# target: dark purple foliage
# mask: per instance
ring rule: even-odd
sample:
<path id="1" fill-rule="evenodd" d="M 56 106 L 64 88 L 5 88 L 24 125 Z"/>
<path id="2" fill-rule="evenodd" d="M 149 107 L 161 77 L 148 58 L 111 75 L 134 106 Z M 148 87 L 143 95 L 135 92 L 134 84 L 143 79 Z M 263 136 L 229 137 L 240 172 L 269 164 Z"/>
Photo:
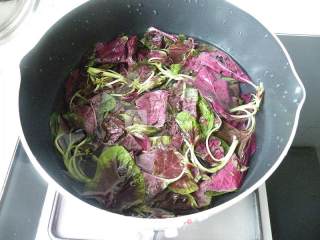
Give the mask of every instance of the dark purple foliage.
<path id="1" fill-rule="evenodd" d="M 169 150 L 160 149 L 156 149 L 141 154 L 138 158 L 137 161 L 138 166 L 144 171 L 150 174 L 160 177 L 169 179 L 177 177 L 182 173 L 183 167 L 181 164 L 181 156 L 176 154 L 174 150 L 168 149 Z"/>
<path id="2" fill-rule="evenodd" d="M 83 129 L 89 134 L 93 134 L 95 130 L 97 127 L 97 123 L 95 111 L 93 107 L 89 105 L 83 105 L 85 106 L 80 106 L 75 109 L 76 114 L 79 115 L 82 120 L 83 125 Z"/>
<path id="3" fill-rule="evenodd" d="M 66 82 L 65 86 L 66 96 L 66 100 L 69 102 L 75 91 L 75 89 L 79 80 L 80 76 L 80 71 L 78 68 L 70 73 L 69 77 Z"/>
<path id="4" fill-rule="evenodd" d="M 135 101 L 138 111 L 139 109 L 139 114 L 141 118 L 144 123 L 149 125 L 153 125 L 157 127 L 161 127 L 164 125 L 166 117 L 167 103 L 168 95 L 167 91 L 161 90 L 157 90 L 155 91 L 146 93 L 140 97 Z"/>
<path id="5" fill-rule="evenodd" d="M 136 137 L 136 141 L 138 142 L 141 147 L 143 151 L 148 151 L 151 147 L 151 143 L 149 137 L 144 135 L 145 136 L 140 137 Z"/>
<path id="6" fill-rule="evenodd" d="M 209 145 L 211 152 L 215 158 L 219 159 L 223 157 L 224 157 L 225 153 L 221 143 L 221 140 L 215 137 L 211 137 L 209 141 Z M 197 156 L 210 165 L 211 165 L 215 164 L 214 160 L 211 158 L 206 149 L 206 147 L 205 142 L 201 142 L 197 144 L 195 150 Z"/>
<path id="7" fill-rule="evenodd" d="M 129 38 L 125 36 L 123 37 L 119 37 L 111 41 L 102 43 L 97 43 L 95 49 L 97 62 L 104 63 L 114 63 L 125 62 L 127 58 L 126 53 L 126 46 L 128 39 Z"/>
<path id="8" fill-rule="evenodd" d="M 138 40 L 137 36 L 131 36 L 128 38 L 127 45 L 127 62 L 129 66 L 131 66 L 135 64 L 135 60 L 134 62 L 133 57 L 135 55 L 137 48 L 137 44 Z"/>
<path id="9" fill-rule="evenodd" d="M 179 39 L 178 38 L 177 36 L 173 34 L 169 34 L 158 29 L 154 27 L 150 27 L 147 32 L 147 34 L 153 34 L 155 36 L 162 36 L 167 38 L 174 42 L 175 42 Z"/>
<path id="10" fill-rule="evenodd" d="M 189 89 L 187 88 L 185 92 L 185 96 L 182 99 L 182 110 L 190 113 L 192 116 L 197 117 L 197 110 L 198 94 L 197 90 L 193 89 Z"/>
<path id="11" fill-rule="evenodd" d="M 178 112 L 181 111 L 182 107 L 181 101 L 181 97 L 183 90 L 183 83 L 182 81 L 178 81 L 171 86 L 173 87 L 169 89 L 168 94 L 168 102 L 173 110 Z"/>
<path id="12" fill-rule="evenodd" d="M 231 77 L 241 82 L 246 82 L 250 80 L 248 76 L 231 57 L 227 55 L 220 50 L 217 49 L 211 52 L 202 52 L 199 56 L 191 58 L 187 62 L 185 66 L 186 69 L 197 73 L 205 66 L 215 73 L 227 77 Z"/>
<path id="13" fill-rule="evenodd" d="M 183 41 L 179 41 L 169 46 L 168 50 L 168 54 L 171 59 L 172 59 L 173 63 L 180 63 L 185 61 L 188 53 L 194 48 L 194 43 L 193 39 L 190 39 L 189 37 L 189 39 L 182 42 Z"/>
<path id="14" fill-rule="evenodd" d="M 120 140 L 119 143 L 124 147 L 130 152 L 138 153 L 142 151 L 142 147 L 138 142 L 135 137 L 130 134 L 128 134 Z"/>
<path id="15" fill-rule="evenodd" d="M 240 171 L 240 167 L 238 158 L 234 154 L 225 167 L 216 173 L 211 175 L 210 180 L 206 180 L 200 183 L 199 189 L 195 194 L 196 199 L 199 207 L 203 207 L 209 205 L 211 201 L 210 193 L 216 194 L 219 193 L 231 192 L 237 190 L 241 185 L 244 173 Z"/>
<path id="16" fill-rule="evenodd" d="M 106 134 L 104 141 L 109 145 L 111 145 L 117 142 L 119 139 L 124 133 L 124 122 L 118 118 L 114 116 L 110 115 L 108 115 L 104 120 L 102 124 L 102 128 L 105 130 Z"/>
<path id="17" fill-rule="evenodd" d="M 146 195 L 147 199 L 149 199 L 153 198 L 158 194 L 163 191 L 166 187 L 166 185 L 165 181 L 158 178 L 151 174 L 149 174 L 145 172 L 143 172 L 144 180 L 145 178 L 146 190 Z"/>
<path id="18" fill-rule="evenodd" d="M 228 82 L 220 79 L 206 67 L 202 67 L 197 74 L 193 84 L 200 92 L 203 97 L 207 98 L 211 102 L 214 109 L 223 116 L 226 116 L 228 111 L 231 100 L 228 86 Z"/>

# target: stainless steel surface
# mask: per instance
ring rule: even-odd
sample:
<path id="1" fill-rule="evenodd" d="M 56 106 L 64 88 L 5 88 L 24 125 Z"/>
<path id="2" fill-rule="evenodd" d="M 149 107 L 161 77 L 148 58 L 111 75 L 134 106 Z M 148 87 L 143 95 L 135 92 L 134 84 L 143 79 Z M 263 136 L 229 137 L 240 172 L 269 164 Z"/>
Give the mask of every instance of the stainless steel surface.
<path id="1" fill-rule="evenodd" d="M 6 186 L 3 192 L 3 197 L 0 203 L 0 240 L 27 240 L 35 238 L 38 223 L 40 218 L 41 210 L 46 191 L 46 184 L 36 172 L 27 157 L 20 143 L 18 144 L 16 150 L 13 162 L 12 162 L 6 183 Z"/>
<path id="2" fill-rule="evenodd" d="M 155 239 L 162 240 L 170 239 L 177 240 L 201 239 L 206 240 L 213 239 L 218 240 L 229 239 L 227 240 L 258 239 L 268 240 L 272 239 L 268 211 L 268 207 L 265 186 L 263 185 L 260 189 L 230 208 L 200 223 L 198 222 L 187 225 L 178 231 L 178 237 L 169 238 L 165 232 L 157 232 Z M 114 223 L 112 219 L 100 219 L 91 212 L 90 209 L 86 209 L 82 204 L 78 204 L 73 201 L 58 194 L 55 194 L 52 210 L 48 222 L 48 233 L 51 238 L 55 240 L 70 239 L 114 239 L 116 235 L 116 239 L 138 239 L 145 233 L 136 233 L 124 231 L 124 226 L 119 223 Z"/>

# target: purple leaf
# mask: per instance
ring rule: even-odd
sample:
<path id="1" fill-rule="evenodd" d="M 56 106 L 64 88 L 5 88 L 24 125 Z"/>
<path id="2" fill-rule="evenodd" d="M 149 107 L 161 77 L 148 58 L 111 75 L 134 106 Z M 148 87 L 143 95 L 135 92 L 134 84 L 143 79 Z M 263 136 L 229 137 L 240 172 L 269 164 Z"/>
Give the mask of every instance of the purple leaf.
<path id="1" fill-rule="evenodd" d="M 222 139 L 228 143 L 229 145 L 230 143 L 231 145 L 233 136 L 236 136 L 239 141 L 239 144 L 237 148 L 237 155 L 240 159 L 240 163 L 244 166 L 247 166 L 250 158 L 252 156 L 256 149 L 255 137 L 253 133 L 244 130 L 240 130 L 236 128 L 230 124 L 225 121 L 224 121 L 219 131 L 217 133 L 216 131 L 216 136 Z"/>
<path id="2" fill-rule="evenodd" d="M 237 190 L 241 185 L 244 173 L 240 171 L 240 166 L 238 161 L 239 161 L 235 154 L 234 154 L 230 160 L 225 167 L 218 172 L 212 175 L 209 180 L 206 180 L 200 183 L 198 191 L 194 194 L 198 203 L 199 207 L 203 207 L 209 205 L 211 201 L 212 196 L 221 194 L 227 192 L 231 192 Z"/>
<path id="3" fill-rule="evenodd" d="M 137 56 L 138 61 L 143 62 L 141 61 L 145 61 L 151 58 L 157 58 L 159 62 L 163 63 L 164 64 L 168 64 L 172 63 L 172 60 L 170 59 L 165 51 L 161 50 L 151 49 L 153 50 L 144 49 L 142 49 L 138 51 Z"/>
<path id="4" fill-rule="evenodd" d="M 168 91 L 169 96 L 168 97 L 168 102 L 171 108 L 173 108 L 174 111 L 179 112 L 182 110 L 181 105 L 181 97 L 183 90 L 183 81 L 177 81 L 177 82 L 172 85 L 172 86 Z"/>
<path id="5" fill-rule="evenodd" d="M 93 134 L 97 127 L 97 121 L 95 111 L 93 107 L 88 105 L 83 105 L 85 106 L 80 106 L 75 109 L 75 113 L 81 117 L 83 125 L 84 130 L 89 134 Z"/>
<path id="6" fill-rule="evenodd" d="M 222 148 L 221 140 L 215 137 L 211 137 L 209 141 L 209 147 L 214 157 L 218 159 L 222 158 L 225 154 L 223 146 Z M 201 142 L 197 144 L 195 150 L 197 156 L 198 156 L 210 166 L 214 164 L 215 163 L 208 153 L 206 147 L 205 142 Z"/>
<path id="7" fill-rule="evenodd" d="M 226 116 L 229 109 L 229 106 L 231 102 L 231 99 L 229 93 L 228 82 L 224 80 L 218 79 L 215 74 L 211 74 L 213 73 L 206 67 L 203 67 L 198 73 L 193 83 L 194 87 L 195 87 L 200 91 L 201 95 L 208 99 L 211 102 L 214 109 L 223 116 Z"/>
<path id="8" fill-rule="evenodd" d="M 202 52 L 198 57 L 194 57 L 188 60 L 186 64 L 185 63 L 185 68 L 194 72 L 199 72 L 202 68 L 204 66 L 208 67 L 211 71 L 226 77 L 231 77 L 238 81 L 246 83 L 247 81 L 251 81 L 249 77 L 233 59 L 223 52 L 217 49 L 211 52 Z"/>
<path id="9" fill-rule="evenodd" d="M 138 65 L 137 72 L 138 76 L 140 80 L 140 82 L 144 82 L 151 74 L 153 69 L 148 65 L 140 65 L 139 67 Z"/>
<path id="10" fill-rule="evenodd" d="M 184 96 L 182 99 L 182 110 L 190 113 L 192 116 L 197 117 L 197 108 L 198 96 L 198 92 L 196 89 L 192 88 L 186 88 L 185 91 Z"/>
<path id="11" fill-rule="evenodd" d="M 150 27 L 147 31 L 148 34 L 153 34 L 163 36 L 169 39 L 174 42 L 175 42 L 179 39 L 178 38 L 177 36 L 173 34 L 169 34 L 158 29 L 154 27 Z"/>
<path id="12" fill-rule="evenodd" d="M 130 67 L 131 65 L 135 64 L 135 60 L 134 62 L 133 57 L 135 55 L 137 48 L 137 43 L 138 39 L 137 36 L 131 36 L 128 38 L 127 45 L 127 62 Z"/>
<path id="13" fill-rule="evenodd" d="M 149 199 L 153 198 L 158 194 L 163 191 L 166 187 L 166 185 L 165 181 L 158 178 L 152 175 L 145 172 L 143 172 L 143 174 L 146 186 L 146 195 L 147 199 Z"/>
<path id="14" fill-rule="evenodd" d="M 188 53 L 194 48 L 194 44 L 193 39 L 189 38 L 189 39 L 182 42 L 182 41 L 177 42 L 169 46 L 168 50 L 168 54 L 171 59 L 172 59 L 173 63 L 179 63 L 184 62 L 187 56 L 187 52 Z"/>
<path id="15" fill-rule="evenodd" d="M 142 147 L 141 146 L 138 142 L 135 137 L 130 134 L 127 134 L 126 136 L 119 141 L 119 145 L 120 144 L 124 147 L 125 147 L 127 151 L 137 153 L 142 151 Z"/>
<path id="16" fill-rule="evenodd" d="M 150 151 L 143 153 L 138 157 L 137 162 L 138 166 L 144 171 L 150 174 L 160 177 L 169 179 L 177 177 L 182 173 L 183 167 L 181 163 L 183 157 L 178 153 L 171 149 L 163 150 L 165 149 L 155 149 Z"/>
<path id="17" fill-rule="evenodd" d="M 97 61 L 98 62 L 105 64 L 106 63 L 114 63 L 125 62 L 127 58 L 126 53 L 126 46 L 128 39 L 128 37 L 124 36 L 123 37 L 119 37 L 111 41 L 102 43 L 97 43 L 95 49 Z"/>
<path id="18" fill-rule="evenodd" d="M 167 102 L 168 96 L 168 92 L 163 90 L 157 90 L 155 91 L 146 93 L 140 97 L 135 101 L 138 111 L 139 109 L 139 114 L 144 124 L 153 125 L 156 127 L 161 127 L 164 125 L 166 117 Z"/>
<path id="19" fill-rule="evenodd" d="M 75 88 L 78 82 L 79 82 L 80 75 L 80 71 L 81 70 L 77 69 L 73 71 L 72 71 L 69 76 L 68 81 L 67 79 L 65 87 L 66 93 L 66 101 L 67 99 L 68 103 L 74 93 L 75 92 Z"/>
<path id="20" fill-rule="evenodd" d="M 148 151 L 151 147 L 151 143 L 149 137 L 145 135 L 141 136 L 143 137 L 136 137 L 136 141 L 138 142 L 141 147 L 143 151 Z"/>
<path id="21" fill-rule="evenodd" d="M 106 134 L 104 141 L 109 145 L 111 145 L 117 142 L 119 139 L 124 133 L 124 122 L 116 117 L 112 115 L 109 114 L 104 120 L 102 124 L 102 128 L 105 130 Z"/>

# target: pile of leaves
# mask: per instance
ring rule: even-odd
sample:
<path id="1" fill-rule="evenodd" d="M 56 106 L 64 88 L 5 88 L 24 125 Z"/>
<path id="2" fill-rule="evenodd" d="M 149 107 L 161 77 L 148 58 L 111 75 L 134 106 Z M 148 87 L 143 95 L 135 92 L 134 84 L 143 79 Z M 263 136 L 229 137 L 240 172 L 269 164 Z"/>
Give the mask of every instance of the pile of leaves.
<path id="1" fill-rule="evenodd" d="M 111 41 L 96 44 L 90 54 L 85 54 L 78 68 L 71 72 L 65 86 L 65 111 L 52 114 L 50 123 L 55 146 L 61 155 L 69 176 L 83 185 L 81 197 L 93 200 L 103 208 L 122 214 L 144 217 L 166 218 L 197 211 L 208 208 L 216 196 L 237 190 L 242 184 L 249 162 L 256 149 L 255 137 L 254 133 L 256 124 L 255 116 L 259 109 L 263 95 L 263 86 L 253 84 L 248 76 L 243 70 L 229 55 L 217 48 L 195 41 L 182 35 L 167 34 L 151 26 L 140 40 L 137 36 L 120 36 Z M 244 84 L 252 91 L 244 94 L 241 90 Z"/>

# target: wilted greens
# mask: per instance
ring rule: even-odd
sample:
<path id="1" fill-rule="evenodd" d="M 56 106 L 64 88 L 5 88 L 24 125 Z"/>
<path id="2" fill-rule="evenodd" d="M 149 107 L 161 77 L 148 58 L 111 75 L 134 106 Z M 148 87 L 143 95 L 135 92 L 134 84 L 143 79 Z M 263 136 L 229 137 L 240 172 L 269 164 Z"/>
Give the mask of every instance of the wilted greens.
<path id="1" fill-rule="evenodd" d="M 117 213 L 142 217 L 164 218 L 198 211 L 207 208 L 214 203 L 214 197 L 237 190 L 241 185 L 251 157 L 255 151 L 256 145 L 254 132 L 256 123 L 255 116 L 259 109 L 263 96 L 263 85 L 256 86 L 242 69 L 229 55 L 217 48 L 200 43 L 183 35 L 167 34 L 151 26 L 140 40 L 137 36 L 120 36 L 109 42 L 97 43 L 90 54 L 86 54 L 77 68 L 71 72 L 65 86 L 65 107 L 63 111 L 53 112 L 50 123 L 54 145 L 61 156 L 69 177 L 82 184 L 83 188 L 80 196 L 94 201 L 101 207 Z M 247 94 L 241 91 L 242 84 L 253 90 Z"/>

